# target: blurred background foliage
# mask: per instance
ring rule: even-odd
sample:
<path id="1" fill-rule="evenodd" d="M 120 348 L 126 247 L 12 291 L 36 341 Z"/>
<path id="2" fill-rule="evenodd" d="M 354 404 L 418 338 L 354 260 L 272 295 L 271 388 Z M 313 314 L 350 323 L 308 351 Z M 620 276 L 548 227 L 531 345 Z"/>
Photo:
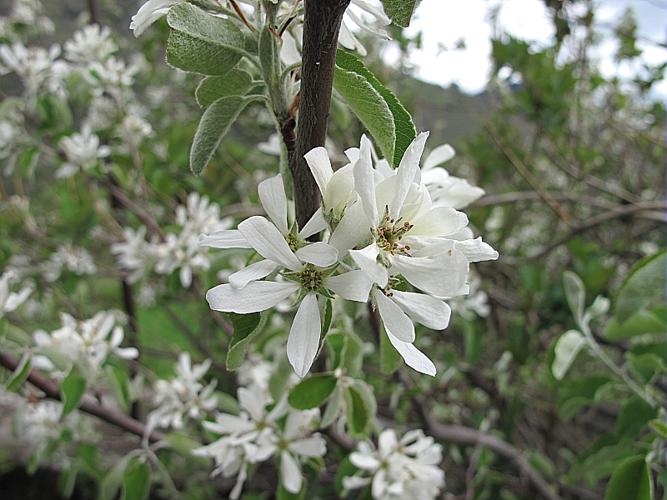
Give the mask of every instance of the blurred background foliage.
<path id="1" fill-rule="evenodd" d="M 378 416 L 410 423 L 414 410 L 409 396 L 426 396 L 439 420 L 495 430 L 508 442 L 525 452 L 525 458 L 567 498 L 602 498 L 610 474 L 632 456 L 649 456 L 656 498 L 665 498 L 665 392 L 667 388 L 667 309 L 664 300 L 665 188 L 665 104 L 651 90 L 664 76 L 665 66 L 648 68 L 631 80 L 604 78 L 589 53 L 601 37 L 594 27 L 595 5 L 585 0 L 545 0 L 557 31 L 552 45 L 539 47 L 497 31 L 492 42 L 493 74 L 486 91 L 476 96 L 422 82 L 411 76 L 410 52 L 420 44 L 419 36 L 407 40 L 398 28 L 392 33 L 402 53 L 397 66 L 385 66 L 375 40 L 363 40 L 370 52 L 367 63 L 412 114 L 419 130 L 431 130 L 430 145 L 452 143 L 458 154 L 447 170 L 484 188 L 488 194 L 467 210 L 473 224 L 500 253 L 500 261 L 478 265 L 482 291 L 489 297 L 487 315 L 457 313 L 446 332 L 418 336 L 420 344 L 447 369 L 435 382 L 415 376 L 411 385 L 387 384 L 383 373 L 367 373 L 378 400 Z M 260 105 L 243 114 L 201 178 L 190 174 L 187 151 L 201 113 L 192 97 L 197 80 L 165 67 L 163 50 L 168 28 L 163 20 L 137 41 L 126 27 L 136 2 L 101 0 L 102 23 L 112 26 L 124 57 L 141 50 L 147 70 L 139 74 L 136 92 L 155 133 L 135 154 L 115 155 L 112 172 L 122 186 L 167 225 L 174 208 L 193 190 L 220 204 L 223 214 L 238 217 L 254 211 L 256 182 L 277 169 L 277 158 L 256 147 L 273 133 L 273 123 Z M 63 275 L 56 283 L 47 283 L 38 272 L 34 276 L 40 308 L 25 319 L 27 331 L 52 328 L 58 310 L 67 310 L 86 318 L 101 309 L 122 308 L 117 273 L 109 247 L 116 237 L 103 207 L 108 197 L 104 178 L 52 182 L 55 157 L 41 156 L 28 139 L 16 158 L 15 173 L 2 177 L 0 216 L 0 268 L 14 255 L 28 255 L 31 265 L 45 260 L 63 243 L 85 248 L 94 255 L 99 272 L 92 276 Z M 202 292 L 229 260 L 218 257 L 203 283 L 185 291 L 174 274 L 159 284 L 157 304 L 136 306 L 142 362 L 159 377 L 170 375 L 177 352 L 183 350 L 225 358 L 226 338 L 207 311 Z M 508 462 L 485 447 L 446 446 L 447 498 L 537 498 Z M 589 308 L 598 295 L 611 298 L 611 309 L 591 320 L 591 335 L 617 367 L 650 394 L 653 405 L 636 394 L 590 350 L 583 350 L 561 380 L 554 378 L 555 345 L 563 333 L 579 326 L 569 307 L 562 276 L 567 269 L 581 277 Z M 52 144 L 73 131 L 88 97 L 74 94 L 68 103 L 53 97 L 39 98 L 30 128 Z M 24 478 L 11 445 L 0 445 L 0 491 L 10 492 L 20 484 L 23 498 L 43 498 L 29 484 L 41 489 L 57 479 L 44 469 L 38 472 L 39 481 Z M 86 12 L 82 0 L 61 0 L 43 3 L 56 29 L 47 39 L 62 42 L 81 24 Z M 175 455 L 166 465 L 189 498 L 212 498 L 206 471 Z M 334 102 L 329 134 L 338 151 L 355 144 L 363 129 L 341 102 Z M 618 61 L 641 58 L 631 11 L 617 23 Z M 92 450 L 81 448 L 77 455 L 92 478 L 102 473 L 103 457 L 91 458 Z M 2 81 L 1 113 L 10 110 L 18 84 L 7 76 Z M 631 296 L 649 291 L 656 300 L 635 304 L 618 317 L 623 292 Z M 649 263 L 656 281 L 626 279 Z M 233 381 L 214 365 L 213 373 L 226 393 L 234 388 Z M 137 161 L 149 187 L 145 194 L 137 189 Z M 82 482 L 72 498 L 89 498 L 93 489 Z M 107 428 L 110 454 L 124 447 Z M 29 208 L 13 202 L 12 194 L 30 197 Z M 360 322 L 357 333 L 368 340 L 373 334 Z M 125 223 L 136 226 L 140 221 L 127 213 Z M 114 143 L 115 137 L 100 137 L 104 143 Z M 637 262 L 655 254 L 657 260 Z"/>

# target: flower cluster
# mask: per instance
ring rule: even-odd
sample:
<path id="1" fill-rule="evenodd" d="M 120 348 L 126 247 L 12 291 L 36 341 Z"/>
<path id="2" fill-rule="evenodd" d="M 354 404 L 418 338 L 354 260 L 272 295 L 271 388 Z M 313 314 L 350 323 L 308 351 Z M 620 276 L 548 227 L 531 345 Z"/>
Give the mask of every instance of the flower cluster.
<path id="1" fill-rule="evenodd" d="M 50 282 L 58 281 L 64 270 L 80 276 L 94 274 L 97 270 L 92 256 L 86 249 L 74 246 L 68 243 L 60 246 L 49 258 L 42 266 L 42 271 L 45 279 Z"/>
<path id="2" fill-rule="evenodd" d="M 336 298 L 363 303 L 370 300 L 379 313 L 390 341 L 409 366 L 418 371 L 432 375 L 436 373 L 435 364 L 415 347 L 415 322 L 438 331 L 448 327 L 451 311 L 445 300 L 468 294 L 469 263 L 497 258 L 497 252 L 479 238 L 473 238 L 466 215 L 447 205 L 449 199 L 442 197 L 435 203 L 423 181 L 419 164 L 427 137 L 426 133 L 418 136 L 407 149 L 398 169 L 392 170 L 386 160 L 373 161 L 374 153 L 370 141 L 363 136 L 360 147 L 347 150 L 348 164 L 334 172 L 326 150 L 319 147 L 307 153 L 306 159 L 322 194 L 322 206 L 301 229 L 289 219 L 288 202 L 280 175 L 264 181 L 257 187 L 261 203 L 268 217 L 254 216 L 241 222 L 236 230 L 225 230 L 202 236 L 202 245 L 217 248 L 252 248 L 261 258 L 229 277 L 229 282 L 210 289 L 206 296 L 213 310 L 246 314 L 269 309 L 290 298 L 299 305 L 287 339 L 287 356 L 297 375 L 303 377 L 309 370 L 320 348 L 321 336 L 321 308 L 326 300 Z M 311 242 L 309 238 L 319 234 L 323 241 Z"/>
<path id="3" fill-rule="evenodd" d="M 74 365 L 87 377 L 94 380 L 108 356 L 112 354 L 123 359 L 134 359 L 139 355 L 135 347 L 125 348 L 120 347 L 124 336 L 123 327 L 117 322 L 117 314 L 110 311 L 102 311 L 95 314 L 92 318 L 80 321 L 65 313 L 61 315 L 61 327 L 49 333 L 42 330 L 35 332 L 33 337 L 38 355 L 33 358 L 33 366 L 49 371 L 57 378 L 63 378 Z"/>
<path id="4" fill-rule="evenodd" d="M 377 448 L 367 441 L 359 444 L 357 450 L 350 455 L 350 462 L 359 469 L 359 473 L 344 478 L 343 485 L 346 490 L 362 488 L 370 484 L 372 497 L 377 500 L 397 500 L 406 498 L 433 499 L 437 497 L 445 482 L 445 475 L 438 465 L 441 461 L 442 447 L 434 442 L 433 438 L 425 436 L 422 430 L 409 431 L 399 441 L 394 430 L 388 428 L 379 435 Z"/>
<path id="5" fill-rule="evenodd" d="M 217 382 L 213 381 L 205 385 L 202 380 L 212 363 L 208 360 L 193 366 L 188 353 L 180 353 L 176 367 L 176 376 L 169 380 L 158 380 L 154 387 L 155 391 L 153 401 L 157 408 L 148 415 L 148 433 L 153 427 L 182 429 L 186 419 L 200 419 L 215 409 L 217 405 L 217 398 L 213 393 Z"/>
<path id="6" fill-rule="evenodd" d="M 205 428 L 221 437 L 210 444 L 195 450 L 196 455 L 213 458 L 216 465 L 212 475 L 220 474 L 226 477 L 237 476 L 235 485 L 229 497 L 233 499 L 238 498 L 248 474 L 248 466 L 264 462 L 275 456 L 280 462 L 280 478 L 282 486 L 289 492 L 295 494 L 301 490 L 303 482 L 300 462 L 304 459 L 324 456 L 326 452 L 326 442 L 320 434 L 313 432 L 319 421 L 319 410 L 298 411 L 290 408 L 285 397 L 275 404 L 270 396 L 258 386 L 243 387 L 238 390 L 238 398 L 241 409 L 240 414 L 218 413 L 215 422 L 204 422 Z"/>
<path id="7" fill-rule="evenodd" d="M 220 209 L 218 205 L 210 203 L 208 199 L 194 192 L 189 194 L 186 203 L 177 207 L 175 221 L 181 232 L 167 234 L 163 241 L 154 236 L 150 241 L 146 239 L 146 228 L 142 226 L 137 231 L 130 228 L 124 229 L 123 240 L 112 245 L 112 252 L 117 255 L 119 266 L 127 273 L 131 282 L 135 282 L 152 270 L 163 275 L 169 275 L 178 269 L 181 285 L 186 288 L 191 285 L 194 272 L 208 269 L 210 265 L 207 249 L 199 246 L 199 236 L 203 233 L 220 230 L 229 226 L 229 220 L 220 218 Z"/>

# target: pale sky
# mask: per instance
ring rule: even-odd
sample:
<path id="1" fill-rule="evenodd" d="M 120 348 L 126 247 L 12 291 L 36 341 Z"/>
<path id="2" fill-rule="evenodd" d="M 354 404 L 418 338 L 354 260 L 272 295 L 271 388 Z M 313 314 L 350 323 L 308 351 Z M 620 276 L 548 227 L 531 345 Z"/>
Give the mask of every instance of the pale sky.
<path id="1" fill-rule="evenodd" d="M 465 92 L 476 93 L 484 89 L 490 70 L 490 37 L 492 28 L 488 19 L 489 8 L 500 5 L 499 24 L 504 31 L 523 39 L 545 44 L 553 35 L 553 28 L 542 0 L 422 0 L 407 31 L 410 36 L 421 30 L 423 34 L 423 48 L 413 52 L 411 61 L 416 67 L 416 76 L 423 80 L 445 86 L 456 82 Z M 664 43 L 667 39 L 667 0 L 597 0 L 596 22 L 610 32 L 610 26 L 615 26 L 627 7 L 634 7 L 637 17 L 640 36 Z M 607 75 L 618 74 L 624 77 L 633 72 L 633 68 L 617 66 L 612 57 L 616 45 L 611 39 L 602 43 L 597 53 L 603 72 Z M 660 63 L 667 61 L 667 50 L 641 40 L 638 44 L 645 51 L 643 57 L 647 62 Z M 663 81 L 655 91 L 667 98 L 667 81 Z M 396 58 L 396 49 L 390 47 L 384 55 L 388 61 Z M 465 40 L 465 49 L 455 49 L 455 43 L 460 40 Z"/>

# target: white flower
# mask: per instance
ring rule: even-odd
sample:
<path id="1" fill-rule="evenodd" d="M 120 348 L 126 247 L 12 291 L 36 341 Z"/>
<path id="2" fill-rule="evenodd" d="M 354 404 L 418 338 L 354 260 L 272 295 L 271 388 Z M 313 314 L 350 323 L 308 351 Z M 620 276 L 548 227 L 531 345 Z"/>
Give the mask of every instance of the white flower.
<path id="1" fill-rule="evenodd" d="M 406 498 L 432 499 L 437 497 L 445 482 L 444 473 L 438 466 L 442 458 L 442 449 L 432 438 L 425 436 L 421 430 L 408 431 L 399 441 L 393 429 L 388 429 L 379 434 L 377 450 L 368 442 L 360 443 L 356 451 L 350 455 L 350 462 L 359 469 L 361 474 L 345 477 L 343 484 L 346 489 L 356 489 L 371 484 L 371 493 L 374 499 L 383 500 L 398 500 Z"/>
<path id="2" fill-rule="evenodd" d="M 154 404 L 158 407 L 148 415 L 148 426 L 152 428 L 156 427 L 181 429 L 183 426 L 186 418 L 199 419 L 215 409 L 217 402 L 217 398 L 213 393 L 217 382 L 213 381 L 206 385 L 201 380 L 210 367 L 211 361 L 207 360 L 200 364 L 192 366 L 189 354 L 185 352 L 179 355 L 178 362 L 176 366 L 176 377 L 170 380 L 158 380 L 155 386 Z"/>
<path id="3" fill-rule="evenodd" d="M 95 377 L 99 372 L 102 365 L 111 353 L 122 359 L 132 359 L 138 357 L 138 351 L 134 348 L 120 348 L 124 335 L 122 326 L 116 324 L 116 316 L 113 312 L 103 311 L 97 313 L 90 319 L 79 321 L 67 314 L 61 314 L 62 327 L 50 333 L 41 330 L 34 333 L 33 338 L 36 345 L 44 354 L 34 358 L 34 365 L 40 368 L 55 371 L 54 375 L 60 378 L 65 375 L 69 368 L 65 372 L 56 368 L 56 364 L 48 359 L 48 355 L 57 355 L 59 360 L 63 360 L 69 365 L 77 365 L 86 376 Z"/>
<path id="4" fill-rule="evenodd" d="M 455 153 L 454 149 L 446 143 L 434 149 L 426 158 L 422 167 L 422 182 L 426 185 L 434 205 L 450 207 L 458 209 L 464 208 L 484 195 L 484 190 L 478 187 L 471 185 L 467 180 L 452 176 L 443 168 L 438 166 L 454 157 Z"/>
<path id="5" fill-rule="evenodd" d="M 90 63 L 103 61 L 116 51 L 118 47 L 111 37 L 111 33 L 108 27 L 101 27 L 95 24 L 85 26 L 85 27 L 74 33 L 71 40 L 67 41 L 64 46 L 65 52 L 65 57 L 71 62 L 85 65 Z"/>
<path id="6" fill-rule="evenodd" d="M 195 455 L 212 457 L 217 462 L 213 474 L 221 473 L 228 477 L 238 473 L 236 486 L 230 497 L 238 498 L 247 473 L 247 464 L 262 462 L 275 455 L 280 459 L 280 471 L 281 483 L 288 492 L 297 493 L 301 490 L 303 479 L 300 466 L 300 457 L 322 457 L 326 452 L 326 443 L 318 433 L 312 433 L 320 416 L 318 410 L 304 411 L 289 410 L 284 398 L 269 410 L 271 399 L 258 388 L 239 388 L 238 395 L 241 412 L 238 416 L 224 413 L 218 414 L 215 422 L 205 422 L 204 426 L 210 431 L 223 436 L 218 440 L 194 451 Z M 281 425 L 282 419 L 287 413 L 287 417 Z"/>
<path id="7" fill-rule="evenodd" d="M 169 275 L 175 270 L 179 268 L 179 278 L 183 287 L 189 288 L 192 283 L 193 274 L 197 271 L 202 270 L 207 270 L 210 266 L 210 262 L 205 250 L 200 247 L 198 237 L 184 230 L 180 235 L 170 234 L 166 235 L 165 241 L 153 246 L 153 251 L 156 258 L 155 269 L 157 273 Z"/>
<path id="8" fill-rule="evenodd" d="M 339 43 L 344 47 L 351 50 L 355 50 L 363 56 L 368 55 L 365 48 L 354 35 L 352 28 L 354 26 L 374 35 L 384 39 L 390 39 L 389 35 L 384 27 L 389 25 L 391 21 L 386 14 L 380 0 L 352 0 L 344 15 L 339 36 Z"/>
<path id="9" fill-rule="evenodd" d="M 26 47 L 20 43 L 16 43 L 10 46 L 6 45 L 0 45 L 0 75 L 15 72 L 21 79 L 28 95 L 35 96 L 40 90 L 44 89 L 50 92 L 62 92 L 62 80 L 67 71 L 67 66 L 63 61 L 59 61 L 60 49 L 59 45 L 52 45 L 48 50 L 41 47 Z"/>
<path id="10" fill-rule="evenodd" d="M 91 132 L 90 128 L 84 127 L 81 132 L 62 138 L 59 144 L 68 161 L 56 171 L 56 177 L 63 178 L 67 178 L 72 176 L 80 170 L 86 171 L 92 168 L 97 164 L 99 160 L 106 157 L 110 154 L 110 150 L 108 146 L 100 145 L 100 141 L 98 136 Z"/>
<path id="11" fill-rule="evenodd" d="M 147 28 L 160 18 L 166 15 L 169 10 L 172 6 L 182 2 L 184 0 L 149 0 L 143 4 L 135 15 L 131 19 L 130 28 L 136 37 L 140 36 Z"/>
<path id="12" fill-rule="evenodd" d="M 94 274 L 97 270 L 92 257 L 88 251 L 82 248 L 72 246 L 71 244 L 66 244 L 59 247 L 55 253 L 51 255 L 48 261 L 43 264 L 42 271 L 46 280 L 50 282 L 56 281 L 61 275 L 64 269 L 79 276 Z"/>
<path id="13" fill-rule="evenodd" d="M 486 292 L 481 289 L 481 280 L 477 274 L 471 272 L 470 287 L 469 295 L 454 298 L 450 302 L 452 310 L 463 317 L 468 320 L 473 320 L 475 316 L 486 317 L 490 314 L 490 309 Z"/>
<path id="14" fill-rule="evenodd" d="M 0 320 L 4 315 L 4 314 L 15 310 L 28 299 L 29 296 L 32 292 L 32 288 L 28 286 L 23 286 L 19 292 L 10 292 L 10 285 L 16 278 L 13 272 L 5 272 L 0 275 Z"/>
<path id="15" fill-rule="evenodd" d="M 142 141 L 153 134 L 153 130 L 151 124 L 140 116 L 136 114 L 130 113 L 125 116 L 119 127 L 119 134 L 123 141 L 129 146 L 130 150 L 138 148 Z"/>
<path id="16" fill-rule="evenodd" d="M 142 226 L 137 230 L 130 228 L 123 228 L 123 241 L 112 244 L 111 250 L 117 257 L 120 268 L 128 272 L 128 280 L 131 284 L 137 282 L 152 264 L 154 257 L 151 245 L 145 240 L 146 232 L 146 228 Z"/>
<path id="17" fill-rule="evenodd" d="M 335 266 L 338 262 L 338 252 L 331 246 L 323 242 L 305 244 L 306 238 L 324 229 L 326 225 L 321 210 L 317 211 L 300 232 L 288 225 L 287 201 L 281 175 L 260 182 L 259 193 L 261 202 L 270 219 L 259 216 L 251 217 L 240 223 L 237 230 L 220 231 L 203 237 L 201 244 L 218 248 L 253 248 L 263 259 L 231 275 L 228 284 L 218 285 L 207 292 L 206 297 L 211 309 L 244 314 L 266 310 L 295 295 L 300 303 L 288 336 L 287 349 L 288 358 L 296 373 L 302 377 L 308 372 L 318 352 L 321 330 L 319 296 L 327 297 L 335 293 L 347 300 L 366 302 L 370 288 L 370 282 L 358 269 L 334 276 Z M 284 277 L 284 281 L 258 281 L 278 271 Z"/>
<path id="18" fill-rule="evenodd" d="M 103 61 L 98 61 L 94 62 L 89 65 L 89 70 L 85 75 L 87 80 L 93 87 L 94 92 L 96 96 L 101 96 L 106 92 L 114 96 L 120 96 L 124 90 L 132 86 L 135 74 L 139 71 L 139 67 L 133 64 L 129 65 L 113 56 L 112 56 Z"/>

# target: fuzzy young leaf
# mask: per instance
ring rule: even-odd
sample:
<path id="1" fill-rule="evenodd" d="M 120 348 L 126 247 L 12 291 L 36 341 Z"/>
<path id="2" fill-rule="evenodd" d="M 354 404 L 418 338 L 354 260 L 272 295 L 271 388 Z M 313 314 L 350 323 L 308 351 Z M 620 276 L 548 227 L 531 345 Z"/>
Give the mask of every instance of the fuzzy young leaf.
<path id="1" fill-rule="evenodd" d="M 628 459 L 623 462 L 616 468 L 612 474 L 608 484 L 605 496 L 605 500 L 653 500 L 653 488 L 649 469 L 644 456 L 636 456 Z"/>
<path id="2" fill-rule="evenodd" d="M 348 51 L 338 49 L 334 78 L 334 86 L 337 91 L 360 120 L 369 131 L 379 146 L 385 158 L 395 166 L 399 164 L 405 151 L 417 134 L 411 117 L 392 92 L 384 86 L 364 64 L 361 60 Z"/>
<path id="3" fill-rule="evenodd" d="M 365 436 L 370 420 L 370 409 L 368 408 L 364 398 L 360 393 L 356 387 L 349 387 L 345 393 L 347 416 L 347 421 L 351 435 L 354 437 L 361 437 Z"/>
<path id="4" fill-rule="evenodd" d="M 385 12 L 395 25 L 402 27 L 408 27 L 416 6 L 416 0 L 382 0 L 382 2 Z"/>
<path id="5" fill-rule="evenodd" d="M 196 100 L 201 107 L 206 107 L 218 99 L 224 97 L 245 95 L 252 85 L 252 76 L 246 71 L 239 69 L 232 69 L 223 76 L 211 76 L 203 78 L 199 84 L 195 92 Z"/>
<path id="6" fill-rule="evenodd" d="M 622 323 L 638 311 L 665 304 L 665 292 L 667 288 L 666 280 L 667 258 L 667 251 L 663 251 L 657 254 L 643 259 L 634 266 L 621 286 L 616 299 L 615 317 Z"/>
<path id="7" fill-rule="evenodd" d="M 168 38 L 166 54 L 166 62 L 171 66 L 184 71 L 206 75 L 224 75 L 232 69 L 242 57 L 238 54 L 227 49 L 227 48 L 198 39 L 173 29 Z"/>
<path id="8" fill-rule="evenodd" d="M 194 174 L 200 174 L 209 162 L 219 145 L 222 139 L 244 108 L 257 97 L 249 97 L 231 96 L 218 99 L 207 108 L 202 116 L 193 141 L 190 152 L 190 167 Z"/>
<path id="9" fill-rule="evenodd" d="M 586 343 L 584 336 L 579 331 L 573 330 L 569 330 L 560 337 L 557 342 L 554 350 L 555 356 L 552 365 L 552 373 L 557 380 L 561 380 L 565 375 L 576 358 L 579 352 Z"/>
<path id="10" fill-rule="evenodd" d="M 62 415 L 65 416 L 78 407 L 79 403 L 85 392 L 86 386 L 86 379 L 81 374 L 74 370 L 73 369 L 63 381 L 61 385 L 61 393 L 63 404 Z"/>
<path id="11" fill-rule="evenodd" d="M 303 380 L 294 387 L 290 392 L 288 399 L 289 404 L 296 409 L 305 410 L 319 407 L 328 399 L 336 387 L 337 379 L 334 375 L 324 373 L 315 375 Z"/>
<path id="12" fill-rule="evenodd" d="M 563 282 L 565 294 L 570 308 L 577 321 L 581 321 L 583 317 L 585 304 L 585 287 L 580 277 L 574 273 L 566 270 L 563 275 Z"/>
<path id="13" fill-rule="evenodd" d="M 122 500 L 143 500 L 147 498 L 150 490 L 150 468 L 146 463 L 137 459 L 133 459 L 128 465 L 123 476 Z"/>
<path id="14" fill-rule="evenodd" d="M 6 384 L 7 391 L 17 391 L 27 379 L 30 373 L 31 367 L 31 358 L 29 355 L 25 354 L 21 359 L 19 363 Z"/>

